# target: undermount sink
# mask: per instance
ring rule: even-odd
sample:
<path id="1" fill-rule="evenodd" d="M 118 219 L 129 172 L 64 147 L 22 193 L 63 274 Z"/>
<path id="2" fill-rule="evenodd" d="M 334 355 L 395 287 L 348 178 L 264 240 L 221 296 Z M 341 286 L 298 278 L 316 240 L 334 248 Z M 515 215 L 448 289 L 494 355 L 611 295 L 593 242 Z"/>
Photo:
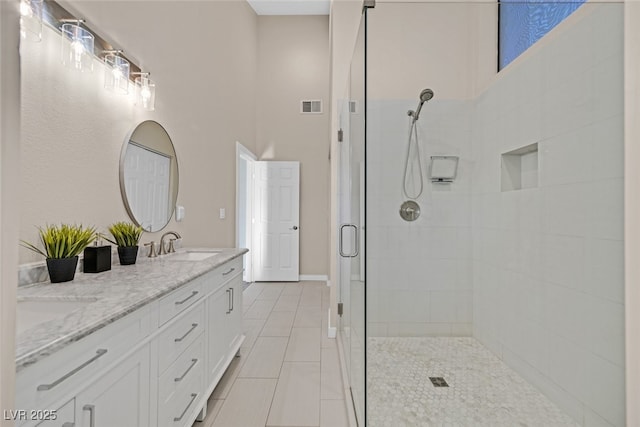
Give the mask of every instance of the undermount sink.
<path id="1" fill-rule="evenodd" d="M 16 329 L 18 334 L 40 324 L 54 320 L 65 316 L 73 311 L 84 307 L 98 300 L 94 298 L 88 298 L 68 300 L 69 299 L 48 299 L 30 298 L 18 300 L 16 318 Z"/>
<path id="2" fill-rule="evenodd" d="M 222 252 L 219 250 L 188 250 L 170 255 L 170 260 L 175 261 L 201 261 L 210 258 Z"/>

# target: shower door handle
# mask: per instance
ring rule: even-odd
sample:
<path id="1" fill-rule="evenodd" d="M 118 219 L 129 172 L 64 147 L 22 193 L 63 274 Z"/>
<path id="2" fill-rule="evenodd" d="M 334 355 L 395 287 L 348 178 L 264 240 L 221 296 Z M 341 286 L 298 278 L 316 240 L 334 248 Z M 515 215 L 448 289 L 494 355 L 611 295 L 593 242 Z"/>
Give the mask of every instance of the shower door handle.
<path id="1" fill-rule="evenodd" d="M 359 244 L 358 227 L 354 224 L 344 224 L 340 227 L 339 246 L 339 251 L 341 256 L 347 258 L 353 258 L 358 256 L 359 252 Z M 346 228 L 353 228 L 355 237 L 355 249 L 352 254 L 348 254 L 344 253 L 343 246 L 343 230 Z"/>

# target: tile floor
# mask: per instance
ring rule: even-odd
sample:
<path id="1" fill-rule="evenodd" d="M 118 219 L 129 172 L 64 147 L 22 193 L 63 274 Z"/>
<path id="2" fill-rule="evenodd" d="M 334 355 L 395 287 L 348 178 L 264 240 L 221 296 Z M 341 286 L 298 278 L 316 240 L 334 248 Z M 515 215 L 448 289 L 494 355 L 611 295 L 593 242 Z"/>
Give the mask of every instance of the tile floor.
<path id="1" fill-rule="evenodd" d="M 336 340 L 327 338 L 327 312 L 329 305 L 329 289 L 324 282 L 301 282 L 297 283 L 255 283 L 244 290 L 244 325 L 246 338 L 241 349 L 241 356 L 234 359 L 209 400 L 207 417 L 201 422 L 195 422 L 193 427 L 348 427 L 348 421 Z"/>
<path id="2" fill-rule="evenodd" d="M 368 343 L 368 404 L 369 427 L 474 426 L 500 427 L 525 426 L 565 427 L 578 425 L 536 389 L 517 374 L 476 340 L 470 337 L 458 338 L 434 337 L 430 338 L 369 338 Z M 428 377 L 443 377 L 450 387 L 434 387 Z"/>

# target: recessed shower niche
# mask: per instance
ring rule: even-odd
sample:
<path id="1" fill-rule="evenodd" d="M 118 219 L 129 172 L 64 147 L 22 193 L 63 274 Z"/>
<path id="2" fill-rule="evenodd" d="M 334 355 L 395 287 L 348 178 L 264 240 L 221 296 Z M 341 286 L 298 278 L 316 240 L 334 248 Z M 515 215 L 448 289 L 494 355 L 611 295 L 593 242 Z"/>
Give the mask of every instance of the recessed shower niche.
<path id="1" fill-rule="evenodd" d="M 538 172 L 539 168 L 538 157 L 538 143 L 535 143 L 501 154 L 501 191 L 508 191 L 525 189 L 538 187 Z"/>

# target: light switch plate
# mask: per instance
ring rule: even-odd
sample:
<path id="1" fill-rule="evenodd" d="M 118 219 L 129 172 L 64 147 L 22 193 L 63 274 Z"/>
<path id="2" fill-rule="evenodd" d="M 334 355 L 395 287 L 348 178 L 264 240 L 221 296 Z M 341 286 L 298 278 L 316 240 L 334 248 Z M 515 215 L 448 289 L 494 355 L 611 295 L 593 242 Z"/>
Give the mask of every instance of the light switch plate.
<path id="1" fill-rule="evenodd" d="M 185 210 L 184 206 L 181 206 L 177 205 L 175 211 L 175 216 L 176 222 L 179 222 L 183 220 L 185 215 Z"/>
<path id="2" fill-rule="evenodd" d="M 221 219 L 225 219 L 226 217 L 226 209 L 224 208 L 220 208 L 219 213 L 219 218 Z"/>

